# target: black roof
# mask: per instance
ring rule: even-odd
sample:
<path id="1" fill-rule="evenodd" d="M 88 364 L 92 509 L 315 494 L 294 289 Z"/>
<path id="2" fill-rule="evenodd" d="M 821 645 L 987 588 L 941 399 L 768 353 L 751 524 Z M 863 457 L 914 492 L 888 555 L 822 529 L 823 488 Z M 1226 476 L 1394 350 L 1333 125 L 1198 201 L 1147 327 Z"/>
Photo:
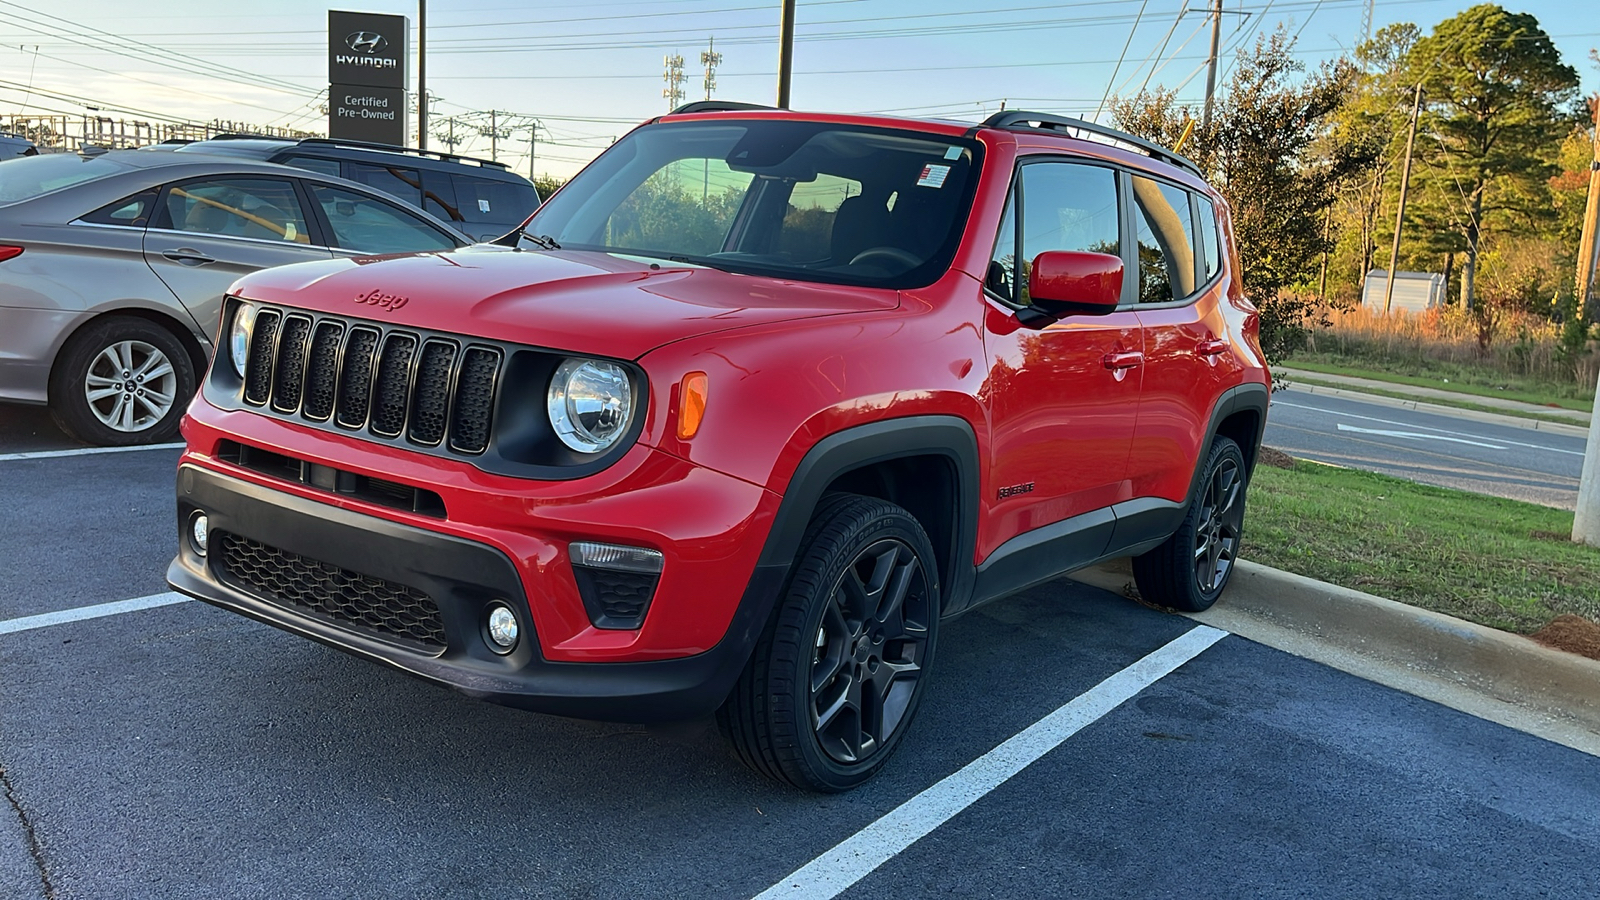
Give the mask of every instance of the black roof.
<path id="1" fill-rule="evenodd" d="M 270 160 L 292 149 L 303 155 L 334 159 L 381 160 L 383 156 L 402 155 L 415 162 L 437 162 L 481 169 L 483 175 L 500 180 L 526 181 L 521 175 L 511 171 L 505 163 L 462 155 L 369 142 L 321 138 L 293 139 L 243 133 L 224 133 L 199 141 L 187 142 L 182 150 L 214 153 Z"/>

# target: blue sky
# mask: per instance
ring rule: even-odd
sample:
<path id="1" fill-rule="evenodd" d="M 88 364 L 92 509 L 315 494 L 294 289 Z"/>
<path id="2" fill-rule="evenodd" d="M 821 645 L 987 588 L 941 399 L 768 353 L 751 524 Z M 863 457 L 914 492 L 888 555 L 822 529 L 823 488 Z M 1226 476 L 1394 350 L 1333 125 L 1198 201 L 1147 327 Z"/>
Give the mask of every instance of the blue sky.
<path id="1" fill-rule="evenodd" d="M 1141 83 L 1183 85 L 1181 97 L 1201 98 L 1208 33 L 1203 12 L 1177 13 L 1204 0 L 1082 0 L 1054 4 L 1039 0 L 798 0 L 794 107 L 978 119 L 1001 105 L 1082 115 L 1095 112 L 1127 43 L 1116 87 L 1131 94 Z M 634 123 L 665 110 L 662 56 L 679 52 L 685 59 L 687 99 L 703 98 L 701 52 L 712 37 L 724 59 L 717 74 L 718 98 L 770 102 L 775 97 L 778 3 L 761 0 L 702 0 L 515 3 L 508 0 L 435 0 L 429 15 L 429 89 L 439 97 L 435 117 L 496 109 L 540 119 L 537 170 L 567 176 Z M 260 16 L 214 0 L 63 0 L 0 0 L 0 113 L 54 111 L 80 115 L 86 103 L 111 104 L 170 116 L 321 126 L 313 94 L 325 87 L 326 3 L 277 0 Z M 1309 66 L 1342 53 L 1357 41 L 1363 5 L 1356 0 L 1228 0 L 1223 29 L 1224 70 L 1238 48 L 1281 22 L 1299 34 L 1298 51 Z M 1586 93 L 1600 89 L 1600 70 L 1587 56 L 1600 42 L 1600 19 L 1580 0 L 1536 0 L 1507 7 L 1534 14 L 1581 75 Z M 1410 20 L 1424 29 L 1470 5 L 1457 0 L 1378 0 L 1373 27 Z M 502 141 L 500 158 L 527 172 L 527 133 Z M 416 3 L 378 0 L 339 7 L 416 16 Z M 460 151 L 487 156 L 489 139 L 473 135 Z"/>

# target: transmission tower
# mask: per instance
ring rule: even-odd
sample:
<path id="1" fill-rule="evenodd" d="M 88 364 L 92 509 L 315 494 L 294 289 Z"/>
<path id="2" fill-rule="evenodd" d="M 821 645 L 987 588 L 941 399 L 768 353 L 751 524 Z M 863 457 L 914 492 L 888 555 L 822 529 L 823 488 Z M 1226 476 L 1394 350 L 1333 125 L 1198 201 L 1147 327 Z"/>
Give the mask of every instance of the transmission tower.
<path id="1" fill-rule="evenodd" d="M 684 60 L 680 53 L 664 57 L 664 80 L 668 86 L 663 90 L 663 95 L 668 101 L 669 112 L 681 105 L 685 96 L 683 85 L 685 80 L 684 69 Z"/>
<path id="2" fill-rule="evenodd" d="M 705 67 L 704 81 L 705 99 L 710 100 L 716 85 L 715 71 L 717 66 L 723 61 L 722 55 L 714 51 L 714 37 L 708 39 L 708 49 L 700 54 L 700 61 Z"/>
<path id="3" fill-rule="evenodd" d="M 1364 44 L 1372 39 L 1372 32 L 1374 8 L 1374 0 L 1366 0 L 1363 9 L 1361 24 L 1361 36 L 1360 43 Z"/>

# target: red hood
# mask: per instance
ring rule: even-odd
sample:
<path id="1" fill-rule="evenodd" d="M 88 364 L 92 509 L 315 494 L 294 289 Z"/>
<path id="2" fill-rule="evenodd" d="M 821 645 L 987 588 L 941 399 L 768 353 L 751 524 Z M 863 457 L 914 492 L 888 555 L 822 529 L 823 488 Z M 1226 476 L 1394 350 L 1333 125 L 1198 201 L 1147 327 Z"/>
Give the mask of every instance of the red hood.
<path id="1" fill-rule="evenodd" d="M 848 312 L 895 308 L 899 300 L 895 291 L 797 282 L 666 263 L 655 269 L 649 263 L 602 253 L 577 251 L 538 252 L 479 246 L 449 253 L 379 258 L 365 257 L 298 264 L 256 272 L 240 280 L 232 290 L 247 299 L 417 327 L 603 356 L 634 359 L 667 342 L 738 327 Z"/>

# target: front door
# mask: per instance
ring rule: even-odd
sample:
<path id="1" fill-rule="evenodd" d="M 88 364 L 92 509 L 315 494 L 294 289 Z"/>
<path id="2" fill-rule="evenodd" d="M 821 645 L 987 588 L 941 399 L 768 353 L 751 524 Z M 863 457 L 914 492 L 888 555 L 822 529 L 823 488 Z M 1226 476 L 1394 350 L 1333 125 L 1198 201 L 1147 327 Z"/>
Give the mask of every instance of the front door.
<path id="1" fill-rule="evenodd" d="M 984 389 L 990 415 L 991 469 L 977 551 L 981 560 L 1010 538 L 1081 515 L 1089 537 L 1110 535 L 1110 505 L 1130 498 L 1127 465 L 1143 378 L 1143 330 L 1136 313 L 1128 309 L 1101 316 L 1074 316 L 1042 329 L 1024 328 L 1015 312 L 1027 304 L 1026 283 L 1031 260 L 1046 250 L 1076 250 L 1119 255 L 1122 241 L 1117 171 L 1103 166 L 1045 158 L 1025 161 L 1015 181 L 985 288 L 988 299 L 986 344 L 990 377 Z"/>
<path id="2" fill-rule="evenodd" d="M 294 182 L 288 178 L 228 176 L 187 181 L 165 186 L 144 238 L 144 259 L 208 333 L 214 335 L 225 290 L 239 277 L 262 268 L 331 258 L 331 251 L 316 244 Z"/>

